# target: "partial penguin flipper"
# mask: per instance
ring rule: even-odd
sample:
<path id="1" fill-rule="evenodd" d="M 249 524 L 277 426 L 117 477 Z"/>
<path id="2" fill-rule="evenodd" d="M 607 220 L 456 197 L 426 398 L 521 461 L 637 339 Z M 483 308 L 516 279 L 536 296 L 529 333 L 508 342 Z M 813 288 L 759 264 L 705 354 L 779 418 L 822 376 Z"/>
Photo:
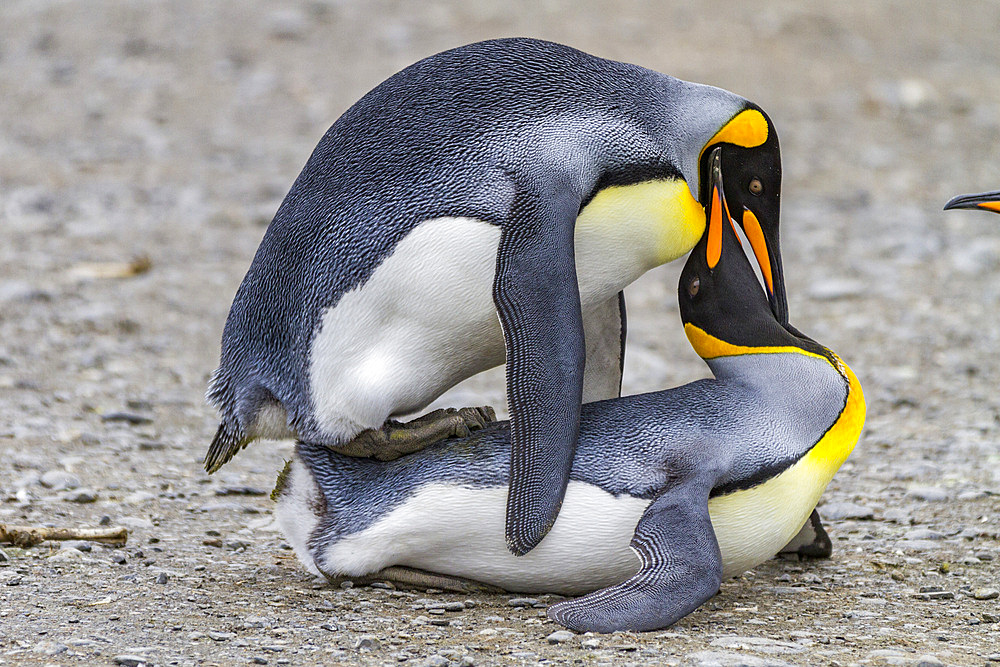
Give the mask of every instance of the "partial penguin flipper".
<path id="1" fill-rule="evenodd" d="M 800 531 L 779 553 L 784 554 L 796 554 L 802 558 L 829 558 L 832 554 L 832 542 L 821 521 L 818 511 L 814 509 L 808 520 Z"/>
<path id="2" fill-rule="evenodd" d="M 204 468 L 210 474 L 215 472 L 231 459 L 249 443 L 249 439 L 229 427 L 226 422 L 222 422 L 219 427 L 207 452 L 204 461 Z"/>
<path id="3" fill-rule="evenodd" d="M 577 441 L 582 398 L 585 346 L 580 299 L 574 258 L 573 229 L 580 202 L 567 193 L 556 192 L 544 197 L 519 197 L 511 213 L 520 223 L 503 230 L 499 245 L 493 295 L 505 339 L 507 392 L 511 423 L 510 485 L 507 502 L 505 535 L 508 547 L 516 556 L 526 554 L 542 540 L 556 519 L 566 488 Z"/>
<path id="4" fill-rule="evenodd" d="M 648 631 L 667 627 L 685 616 L 709 599 L 718 591 L 722 577 L 722 563 L 720 550 L 707 509 L 708 495 L 707 488 L 672 489 L 651 504 L 639 522 L 631 543 L 641 562 L 641 570 L 626 581 L 573 600 L 558 603 L 548 608 L 548 617 L 576 631 L 612 632 L 621 630 Z"/>

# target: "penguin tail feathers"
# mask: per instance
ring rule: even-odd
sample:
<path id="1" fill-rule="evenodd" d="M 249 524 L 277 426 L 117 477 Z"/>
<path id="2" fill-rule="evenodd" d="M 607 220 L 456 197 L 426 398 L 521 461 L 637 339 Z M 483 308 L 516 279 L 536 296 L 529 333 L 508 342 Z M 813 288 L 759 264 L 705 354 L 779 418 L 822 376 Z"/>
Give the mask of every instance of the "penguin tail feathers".
<path id="1" fill-rule="evenodd" d="M 205 470 L 210 474 L 215 472 L 234 457 L 239 451 L 246 447 L 250 440 L 237 431 L 233 429 L 225 421 L 220 424 L 206 455 L 204 461 Z"/>
<path id="2" fill-rule="evenodd" d="M 221 365 L 213 374 L 206 397 L 207 401 L 217 407 L 223 414 L 223 419 L 218 428 L 204 459 L 204 468 L 210 474 L 215 472 L 232 458 L 252 440 L 246 436 L 232 412 L 233 401 L 226 375 Z"/>

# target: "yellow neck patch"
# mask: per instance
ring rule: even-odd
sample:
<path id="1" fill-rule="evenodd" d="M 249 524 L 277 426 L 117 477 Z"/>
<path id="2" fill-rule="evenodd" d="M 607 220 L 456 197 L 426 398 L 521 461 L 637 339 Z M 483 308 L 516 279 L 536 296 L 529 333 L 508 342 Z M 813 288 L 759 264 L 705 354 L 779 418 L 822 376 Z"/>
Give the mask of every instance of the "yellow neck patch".
<path id="1" fill-rule="evenodd" d="M 786 353 L 795 353 L 819 358 L 829 361 L 826 357 L 816 353 L 808 351 L 796 346 L 763 346 L 757 347 L 734 345 L 711 335 L 700 328 L 690 323 L 684 323 L 684 329 L 689 342 L 699 356 L 705 359 L 712 359 L 720 357 L 753 354 Z"/>

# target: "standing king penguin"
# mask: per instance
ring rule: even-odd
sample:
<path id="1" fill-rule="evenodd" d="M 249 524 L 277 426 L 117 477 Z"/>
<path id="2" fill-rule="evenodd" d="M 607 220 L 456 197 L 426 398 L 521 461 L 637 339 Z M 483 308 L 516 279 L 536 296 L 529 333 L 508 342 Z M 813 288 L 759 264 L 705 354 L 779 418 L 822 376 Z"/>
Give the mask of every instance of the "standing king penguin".
<path id="1" fill-rule="evenodd" d="M 678 295 L 686 336 L 716 376 L 669 390 L 591 403 L 583 406 L 579 442 L 563 507 L 551 531 L 532 552 L 518 559 L 509 553 L 499 535 L 504 513 L 512 424 L 497 422 L 464 439 L 449 440 L 392 462 L 348 458 L 311 443 L 300 442 L 275 491 L 277 521 L 302 562 L 312 571 L 334 578 L 409 568 L 476 580 L 516 592 L 591 593 L 549 607 L 548 616 L 577 631 L 655 630 L 676 622 L 715 594 L 723 578 L 736 575 L 773 556 L 804 526 L 825 487 L 857 443 L 865 418 L 865 401 L 856 376 L 835 354 L 774 317 L 729 219 L 716 163 L 708 229 L 681 272 Z"/>
<path id="2" fill-rule="evenodd" d="M 421 447 L 429 432 L 465 433 L 452 413 L 412 431 L 388 418 L 418 411 L 461 380 L 505 362 L 512 450 L 505 534 L 512 553 L 525 554 L 541 541 L 557 516 L 572 466 L 582 402 L 619 396 L 625 326 L 623 288 L 650 269 L 687 253 L 704 232 L 709 147 L 721 146 L 728 197 L 761 265 L 775 317 L 788 320 L 777 232 L 781 172 L 778 139 L 771 121 L 757 106 L 725 90 L 682 81 L 635 65 L 604 60 L 552 42 L 515 38 L 476 43 L 432 56 L 403 70 L 373 89 L 339 118 L 320 141 L 277 212 L 234 299 L 223 334 L 221 360 L 207 395 L 221 412 L 221 423 L 204 461 L 212 473 L 255 438 L 292 438 L 346 453 L 390 458 Z M 471 427 L 482 426 L 482 415 L 461 412 Z"/>

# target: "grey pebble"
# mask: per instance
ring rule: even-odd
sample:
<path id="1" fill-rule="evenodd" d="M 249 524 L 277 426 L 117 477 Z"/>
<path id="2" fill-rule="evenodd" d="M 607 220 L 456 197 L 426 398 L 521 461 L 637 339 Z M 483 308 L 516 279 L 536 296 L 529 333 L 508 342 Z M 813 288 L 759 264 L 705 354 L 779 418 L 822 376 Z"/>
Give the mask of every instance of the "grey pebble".
<path id="1" fill-rule="evenodd" d="M 546 639 L 550 644 L 560 644 L 571 640 L 575 637 L 574 633 L 568 630 L 558 630 L 547 636 Z"/>
<path id="2" fill-rule="evenodd" d="M 236 633 L 232 632 L 212 631 L 207 632 L 207 636 L 214 641 L 226 641 L 232 639 L 236 637 Z"/>
<path id="3" fill-rule="evenodd" d="M 0 549 L 0 563 L 5 562 L 9 562 L 11 559 L 9 555 L 2 549 Z"/>
<path id="4" fill-rule="evenodd" d="M 93 490 L 84 488 L 74 490 L 65 492 L 62 496 L 63 501 L 83 504 L 92 503 L 96 501 L 98 497 L 97 492 Z"/>
<path id="5" fill-rule="evenodd" d="M 160 572 L 157 576 L 156 583 L 162 585 L 168 583 L 170 577 L 164 572 Z"/>
<path id="6" fill-rule="evenodd" d="M 111 561 L 117 564 L 126 564 L 128 558 L 123 554 L 119 552 L 114 552 L 116 553 L 112 553 L 110 557 Z"/>
<path id="7" fill-rule="evenodd" d="M 513 607 L 532 607 L 540 602 L 535 598 L 529 598 L 525 597 L 523 598 L 513 598 L 508 600 L 508 604 Z"/>
<path id="8" fill-rule="evenodd" d="M 939 540 L 944 539 L 944 534 L 925 528 L 919 528 L 908 531 L 904 534 L 903 539 L 910 540 Z"/>
<path id="9" fill-rule="evenodd" d="M 929 502 L 940 502 L 948 500 L 949 496 L 948 492 L 944 489 L 939 487 L 912 487 L 906 492 L 906 497 Z"/>
<path id="10" fill-rule="evenodd" d="M 978 588 L 973 591 L 974 600 L 990 600 L 1000 598 L 1000 591 L 993 588 Z"/>
<path id="11" fill-rule="evenodd" d="M 37 653 L 43 653 L 46 655 L 57 655 L 65 652 L 69 650 L 69 647 L 65 644 L 52 641 L 41 641 L 32 650 Z"/>
<path id="12" fill-rule="evenodd" d="M 429 667 L 446 667 L 451 664 L 451 661 L 447 658 L 441 655 L 433 655 L 427 658 L 427 659 L 423 664 Z"/>
<path id="13" fill-rule="evenodd" d="M 140 425 L 154 422 L 152 417 L 131 412 L 123 411 L 115 411 L 102 414 L 100 419 L 105 422 L 119 422 L 126 423 L 130 425 Z"/>
<path id="14" fill-rule="evenodd" d="M 728 636 L 722 636 L 711 641 L 710 646 L 714 647 L 739 650 L 751 650 L 764 653 L 773 654 L 799 653 L 805 650 L 804 646 L 795 643 L 760 637 Z"/>
<path id="15" fill-rule="evenodd" d="M 40 476 L 39 483 L 43 486 L 57 491 L 77 489 L 81 483 L 78 477 L 64 470 L 50 470 Z"/>
<path id="16" fill-rule="evenodd" d="M 115 656 L 114 660 L 115 664 L 124 666 L 125 667 L 140 667 L 148 664 L 148 659 L 144 657 L 130 654 L 124 654 L 122 655 Z"/>
<path id="17" fill-rule="evenodd" d="M 93 545 L 89 542 L 81 540 L 67 540 L 61 542 L 59 547 L 61 550 L 66 549 L 75 549 L 81 552 L 92 552 Z"/>
<path id="18" fill-rule="evenodd" d="M 793 667 L 791 664 L 777 659 L 752 656 L 729 652 L 702 651 L 685 656 L 683 664 L 695 667 Z"/>
<path id="19" fill-rule="evenodd" d="M 858 504 L 847 502 L 840 503 L 828 503 L 823 505 L 821 509 L 821 516 L 826 519 L 835 520 L 853 519 L 870 520 L 874 518 L 874 511 L 870 508 Z"/>
<path id="20" fill-rule="evenodd" d="M 914 667 L 943 667 L 944 663 L 934 655 L 922 655 L 917 657 L 915 661 L 912 663 Z"/>
<path id="21" fill-rule="evenodd" d="M 243 496 L 262 496 L 266 495 L 270 492 L 261 488 L 249 486 L 225 486 L 215 491 L 215 496 L 228 496 L 232 495 Z"/>
<path id="22" fill-rule="evenodd" d="M 259 656 L 255 656 L 251 658 L 252 664 L 263 665 L 267 665 L 268 663 L 267 659 L 263 657 Z"/>
<path id="23" fill-rule="evenodd" d="M 355 650 L 366 651 L 378 649 L 380 645 L 379 639 L 372 635 L 363 635 L 357 639 L 354 646 Z"/>

